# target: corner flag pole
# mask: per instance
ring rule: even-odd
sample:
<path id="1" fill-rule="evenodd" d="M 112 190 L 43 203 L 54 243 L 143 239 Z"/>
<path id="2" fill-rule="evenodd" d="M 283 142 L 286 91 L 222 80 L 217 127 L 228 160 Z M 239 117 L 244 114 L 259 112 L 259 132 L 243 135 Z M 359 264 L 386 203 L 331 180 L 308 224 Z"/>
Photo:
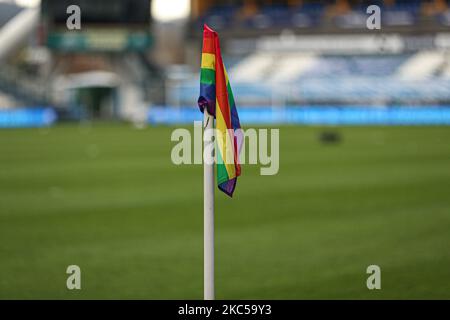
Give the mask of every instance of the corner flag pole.
<path id="1" fill-rule="evenodd" d="M 212 136 L 206 137 L 206 132 L 207 130 L 212 133 L 214 117 L 208 113 L 205 107 L 204 114 L 204 131 L 203 135 L 204 145 L 203 151 L 204 177 L 204 300 L 214 300 L 215 296 L 214 283 L 214 189 L 214 159 L 211 153 L 206 154 L 205 150 L 213 150 Z M 212 157 L 209 162 L 207 158 L 209 158 Z"/>

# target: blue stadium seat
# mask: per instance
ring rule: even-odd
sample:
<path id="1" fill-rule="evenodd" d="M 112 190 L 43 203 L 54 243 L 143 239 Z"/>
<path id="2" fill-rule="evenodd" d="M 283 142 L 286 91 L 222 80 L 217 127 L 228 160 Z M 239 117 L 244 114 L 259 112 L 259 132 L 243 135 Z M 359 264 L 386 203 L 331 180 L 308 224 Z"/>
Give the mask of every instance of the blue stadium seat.
<path id="1" fill-rule="evenodd" d="M 233 22 L 235 14 L 239 7 L 232 5 L 224 5 L 222 6 L 215 6 L 209 9 L 207 13 L 202 17 L 198 20 L 198 26 L 202 26 L 205 22 L 213 28 L 218 30 L 223 29 L 231 25 Z"/>

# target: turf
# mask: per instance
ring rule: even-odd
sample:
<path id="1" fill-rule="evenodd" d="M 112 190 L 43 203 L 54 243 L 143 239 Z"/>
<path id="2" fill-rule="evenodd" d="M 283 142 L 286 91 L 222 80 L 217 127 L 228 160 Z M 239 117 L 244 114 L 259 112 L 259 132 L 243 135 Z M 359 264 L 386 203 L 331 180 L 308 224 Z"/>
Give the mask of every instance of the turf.
<path id="1" fill-rule="evenodd" d="M 450 298 L 450 127 L 370 127 L 334 128 L 342 137 L 341 143 L 325 145 L 317 138 L 322 129 L 315 127 L 281 127 L 280 170 L 276 176 L 259 176 L 259 166 L 245 165 L 233 200 L 216 192 L 216 277 L 217 299 L 292 299 L 329 298 L 333 299 Z M 126 125 L 98 124 L 93 126 L 68 125 L 42 129 L 4 130 L 0 132 L 0 298 L 75 298 L 202 299 L 203 270 L 202 166 L 174 166 L 170 160 L 172 127 L 152 127 L 138 130 Z M 66 287 L 66 267 L 72 264 L 80 265 L 82 272 L 82 290 L 69 291 Z M 372 264 L 380 265 L 382 272 L 382 289 L 369 291 L 366 286 L 366 267 Z"/>

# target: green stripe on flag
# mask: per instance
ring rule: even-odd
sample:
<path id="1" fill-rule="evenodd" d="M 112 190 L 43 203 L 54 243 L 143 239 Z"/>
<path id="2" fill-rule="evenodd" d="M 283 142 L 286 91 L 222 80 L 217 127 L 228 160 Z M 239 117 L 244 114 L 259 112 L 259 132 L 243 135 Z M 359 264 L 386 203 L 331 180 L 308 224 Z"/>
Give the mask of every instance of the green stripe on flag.
<path id="1" fill-rule="evenodd" d="M 209 84 L 207 85 L 215 84 L 215 70 L 202 68 L 201 70 L 200 77 L 200 82 L 203 84 Z"/>
<path id="2" fill-rule="evenodd" d="M 231 87 L 228 81 L 227 85 L 227 89 L 229 100 L 229 102 L 230 108 L 234 108 L 235 106 L 235 102 Z"/>
<path id="3" fill-rule="evenodd" d="M 222 158 L 222 156 L 220 150 L 217 149 L 218 145 L 216 144 L 217 164 L 217 176 L 218 184 L 220 184 L 229 180 L 229 177 L 227 172 L 226 167 Z"/>

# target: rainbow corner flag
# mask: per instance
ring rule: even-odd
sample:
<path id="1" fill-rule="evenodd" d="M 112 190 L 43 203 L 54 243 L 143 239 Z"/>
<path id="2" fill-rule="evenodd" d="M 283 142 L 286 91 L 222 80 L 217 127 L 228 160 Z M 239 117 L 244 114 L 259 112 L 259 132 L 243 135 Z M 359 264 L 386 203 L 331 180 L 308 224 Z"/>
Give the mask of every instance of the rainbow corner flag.
<path id="1" fill-rule="evenodd" d="M 239 161 L 239 152 L 242 141 L 242 137 L 239 119 L 233 95 L 226 70 L 221 55 L 220 44 L 218 34 L 205 24 L 203 32 L 203 42 L 200 79 L 200 96 L 198 100 L 198 105 L 202 113 L 206 109 L 209 114 L 214 116 L 216 120 L 216 150 L 217 180 L 219 189 L 231 197 L 235 189 L 237 178 L 241 174 L 241 169 Z"/>

